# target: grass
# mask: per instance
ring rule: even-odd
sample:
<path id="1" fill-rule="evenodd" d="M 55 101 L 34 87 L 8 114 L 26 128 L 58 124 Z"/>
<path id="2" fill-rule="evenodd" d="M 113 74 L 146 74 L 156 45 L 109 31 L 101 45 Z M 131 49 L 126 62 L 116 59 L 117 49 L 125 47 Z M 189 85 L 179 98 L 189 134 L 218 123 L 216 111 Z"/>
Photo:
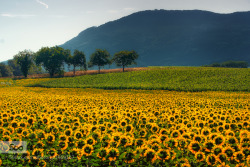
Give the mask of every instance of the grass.
<path id="1" fill-rule="evenodd" d="M 34 87 L 59 88 L 90 88 L 113 89 L 152 89 L 183 91 L 250 91 L 250 69 L 224 68 L 198 67 L 151 67 L 146 70 L 140 71 L 136 71 L 121 73 L 112 73 L 92 75 L 87 75 L 75 77 L 60 78 L 43 81 L 32 84 L 28 84 L 27 86 Z"/>

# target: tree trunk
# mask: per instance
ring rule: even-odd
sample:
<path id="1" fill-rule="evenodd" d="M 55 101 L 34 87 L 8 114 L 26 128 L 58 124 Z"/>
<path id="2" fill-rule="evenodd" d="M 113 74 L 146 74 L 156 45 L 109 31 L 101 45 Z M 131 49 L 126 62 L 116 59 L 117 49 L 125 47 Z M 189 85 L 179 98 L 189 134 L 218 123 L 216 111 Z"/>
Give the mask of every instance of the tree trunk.
<path id="1" fill-rule="evenodd" d="M 73 72 L 73 76 L 75 76 L 75 67 L 74 65 Z"/>
<path id="2" fill-rule="evenodd" d="M 124 68 L 125 66 L 123 64 L 123 71 L 124 73 Z"/>
<path id="3" fill-rule="evenodd" d="M 99 67 L 99 75 L 100 73 L 100 65 Z"/>

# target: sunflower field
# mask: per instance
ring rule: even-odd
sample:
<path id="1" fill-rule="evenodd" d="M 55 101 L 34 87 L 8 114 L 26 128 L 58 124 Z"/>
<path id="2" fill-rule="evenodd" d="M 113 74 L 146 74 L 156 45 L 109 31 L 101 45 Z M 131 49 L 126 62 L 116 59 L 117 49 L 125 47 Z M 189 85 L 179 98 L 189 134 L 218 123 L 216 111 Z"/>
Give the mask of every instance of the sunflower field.
<path id="1" fill-rule="evenodd" d="M 14 86 L 7 85 L 0 87 L 0 141 L 27 141 L 27 154 L 0 154 L 0 166 L 86 166 L 90 167 L 97 166 L 149 166 L 208 167 L 212 166 L 225 167 L 245 167 L 250 166 L 250 131 L 249 92 L 224 92 L 220 91 L 194 92 L 181 92 L 161 90 L 113 90 L 70 88 L 46 88 Z M 26 79 L 25 82 L 34 82 Z"/>

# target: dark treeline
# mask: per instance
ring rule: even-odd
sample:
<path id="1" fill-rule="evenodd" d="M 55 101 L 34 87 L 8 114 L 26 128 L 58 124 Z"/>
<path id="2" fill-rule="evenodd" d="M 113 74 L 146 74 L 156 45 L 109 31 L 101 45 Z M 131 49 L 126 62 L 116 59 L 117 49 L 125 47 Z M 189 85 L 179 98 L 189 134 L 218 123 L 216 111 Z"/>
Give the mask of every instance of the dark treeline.
<path id="1" fill-rule="evenodd" d="M 28 75 L 35 74 L 41 74 L 47 72 L 49 73 L 50 77 L 54 77 L 56 73 L 60 76 L 63 76 L 65 71 L 64 72 L 65 65 L 72 66 L 73 68 L 73 75 L 75 76 L 76 67 L 80 67 L 86 71 L 88 67 L 98 66 L 99 74 L 101 67 L 115 63 L 118 66 L 122 67 L 124 73 L 124 68 L 132 64 L 136 64 L 135 60 L 138 58 L 138 54 L 134 51 L 128 51 L 124 50 L 114 54 L 112 57 L 107 50 L 97 49 L 94 53 L 90 55 L 90 60 L 88 63 L 86 60 L 86 56 L 83 51 L 75 50 L 72 56 L 70 50 L 66 50 L 61 47 L 56 46 L 54 47 L 42 47 L 39 51 L 35 53 L 29 50 L 25 50 L 18 53 L 12 60 L 8 60 L 8 64 L 0 63 L 0 77 L 24 76 L 26 79 Z"/>
<path id="2" fill-rule="evenodd" d="M 234 68 L 248 68 L 248 63 L 245 61 L 225 61 L 227 62 L 219 63 L 215 63 L 208 65 L 203 66 L 205 67 L 219 67 Z"/>

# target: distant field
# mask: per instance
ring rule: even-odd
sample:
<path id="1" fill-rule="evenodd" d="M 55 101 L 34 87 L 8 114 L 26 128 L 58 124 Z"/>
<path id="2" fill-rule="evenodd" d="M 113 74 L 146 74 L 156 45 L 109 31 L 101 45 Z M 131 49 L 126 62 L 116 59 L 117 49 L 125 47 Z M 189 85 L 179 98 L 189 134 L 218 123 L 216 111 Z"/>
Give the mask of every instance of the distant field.
<path id="1" fill-rule="evenodd" d="M 146 70 L 121 73 L 108 73 L 104 74 L 88 75 L 73 77 L 69 77 L 53 79 L 49 79 L 45 81 L 37 82 L 32 84 L 28 84 L 28 86 L 36 87 L 59 88 L 90 88 L 113 89 L 160 89 L 164 90 L 187 91 L 250 91 L 250 69 L 222 68 L 194 67 L 150 67 Z"/>

